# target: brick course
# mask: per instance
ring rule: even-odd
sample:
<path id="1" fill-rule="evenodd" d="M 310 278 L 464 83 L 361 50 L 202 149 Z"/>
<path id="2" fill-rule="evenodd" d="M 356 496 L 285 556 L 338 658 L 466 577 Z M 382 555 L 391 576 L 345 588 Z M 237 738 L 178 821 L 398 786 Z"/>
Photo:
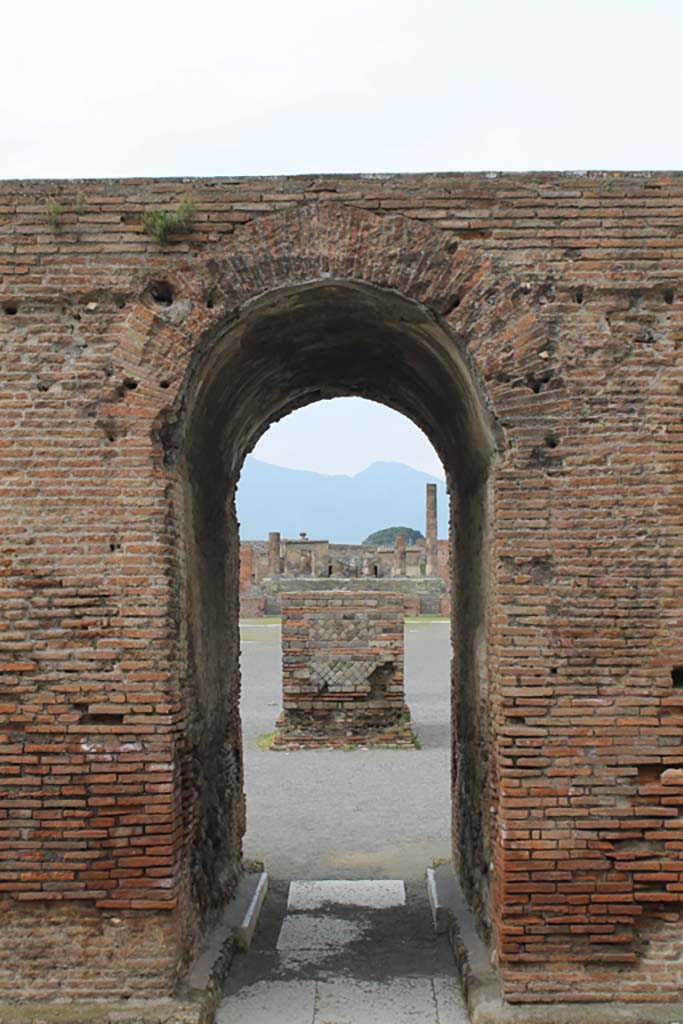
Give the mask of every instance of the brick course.
<path id="1" fill-rule="evenodd" d="M 107 987 L 124 991 L 171 988 L 238 875 L 244 817 L 236 676 L 238 551 L 209 539 L 235 529 L 229 502 L 243 454 L 273 417 L 316 395 L 359 393 L 395 404 L 422 425 L 438 448 L 457 493 L 455 561 L 456 585 L 455 851 L 473 904 L 492 936 L 507 1000 L 675 1000 L 681 991 L 683 642 L 681 553 L 683 174 L 419 175 L 253 179 L 0 183 L 0 515 L 3 526 L 0 607 L 0 880 L 3 950 L 24 949 L 12 979 L 0 972 L 0 986 L 9 998 L 95 992 L 91 958 L 80 955 L 84 928 L 118 936 L 106 967 Z M 360 361 L 377 354 L 376 371 L 353 378 L 353 358 L 330 359 L 325 373 L 304 369 L 276 395 L 260 300 L 285 287 L 292 319 L 317 280 L 327 308 L 406 308 L 378 333 L 360 325 L 347 335 Z M 218 454 L 211 409 L 220 407 L 218 340 L 243 324 L 248 375 L 234 361 L 234 433 Z M 162 249 L 141 230 L 145 207 L 174 204 L 185 193 L 198 207 L 193 232 Z M 497 425 L 495 452 L 476 462 L 475 392 Z M 37 985 L 35 966 L 44 954 L 25 938 L 33 934 L 50 947 L 54 969 Z M 59 234 L 49 229 L 46 197 L 55 196 L 64 210 Z M 210 478 L 224 477 L 228 512 L 210 493 Z M 140 943 L 154 973 L 124 952 Z M 297 348 L 281 334 L 283 357 L 295 368 Z M 334 281 L 356 282 L 371 292 L 334 289 Z M 197 468 L 200 449 L 211 462 L 203 476 Z M 77 951 L 68 958 L 56 954 L 59 943 Z M 227 647 L 215 647 L 219 622 Z M 230 615 L 217 612 L 225 591 Z M 302 347 L 316 343 L 302 327 Z"/>

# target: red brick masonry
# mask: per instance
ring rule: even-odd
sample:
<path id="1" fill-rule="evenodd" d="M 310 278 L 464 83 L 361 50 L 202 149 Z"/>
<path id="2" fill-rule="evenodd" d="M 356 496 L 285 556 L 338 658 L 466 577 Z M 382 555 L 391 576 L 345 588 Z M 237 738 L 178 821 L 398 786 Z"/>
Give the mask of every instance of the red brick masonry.
<path id="1" fill-rule="evenodd" d="M 274 405 L 222 447 L 208 429 L 201 445 L 185 422 L 208 422 L 218 400 L 235 412 L 268 403 L 272 355 L 249 310 L 273 289 L 350 280 L 394 303 L 404 296 L 414 313 L 395 317 L 377 349 L 387 376 L 364 377 L 363 393 L 407 410 L 441 446 L 451 480 L 461 479 L 456 506 L 462 541 L 455 560 L 464 581 L 463 552 L 476 551 L 485 570 L 460 587 L 459 630 L 483 607 L 477 628 L 459 635 L 454 680 L 457 715 L 456 802 L 470 815 L 455 841 L 477 911 L 490 931 L 507 1000 L 676 1000 L 683 988 L 683 174 L 433 175 L 0 183 L 0 952 L 0 989 L 10 998 L 169 992 L 238 876 L 243 808 L 236 649 L 238 552 L 224 556 L 222 505 L 192 507 L 207 480 L 193 477 L 198 451 L 217 453 L 211 474 L 235 480 L 244 453 L 273 416 Z M 486 480 L 458 470 L 472 447 L 459 427 L 470 406 L 445 392 L 453 420 L 439 406 L 453 351 L 499 429 Z M 254 327 L 233 358 L 253 359 L 253 372 L 206 393 L 195 381 L 212 381 L 215 340 L 242 321 Z M 142 228 L 146 208 L 173 208 L 184 194 L 197 206 L 192 232 L 161 248 Z M 330 381 L 304 376 L 277 408 L 330 393 Z M 429 399 L 409 397 L 430 352 Z M 487 491 L 479 520 L 466 510 L 474 487 Z M 378 333 L 359 329 L 350 339 L 370 351 Z M 462 657 L 476 669 L 476 686 L 463 687 Z M 45 214 L 48 196 L 61 205 L 57 230 Z M 486 785 L 466 788 L 467 773 L 482 768 Z M 230 636 L 229 656 L 211 645 L 221 630 Z M 205 594 L 215 573 L 215 606 Z"/>

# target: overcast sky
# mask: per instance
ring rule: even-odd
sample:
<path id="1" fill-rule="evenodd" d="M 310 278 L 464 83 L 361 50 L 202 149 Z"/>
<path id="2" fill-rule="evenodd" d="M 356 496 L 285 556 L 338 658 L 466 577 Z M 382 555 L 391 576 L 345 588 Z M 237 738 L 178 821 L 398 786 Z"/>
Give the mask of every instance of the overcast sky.
<path id="1" fill-rule="evenodd" d="M 443 467 L 436 453 L 424 434 L 407 418 L 377 403 L 358 398 L 340 398 L 315 403 L 293 413 L 271 427 L 263 436 L 252 453 L 254 457 L 273 464 L 322 472 L 354 475 L 376 461 L 399 461 L 444 479 Z"/>
<path id="2" fill-rule="evenodd" d="M 0 178 L 275 175 L 296 173 L 489 170 L 682 169 L 683 141 L 679 115 L 683 90 L 683 0 L 340 0 L 255 0 L 239 2 L 120 0 L 109 4 L 81 0 L 8 1 L 2 5 Z"/>

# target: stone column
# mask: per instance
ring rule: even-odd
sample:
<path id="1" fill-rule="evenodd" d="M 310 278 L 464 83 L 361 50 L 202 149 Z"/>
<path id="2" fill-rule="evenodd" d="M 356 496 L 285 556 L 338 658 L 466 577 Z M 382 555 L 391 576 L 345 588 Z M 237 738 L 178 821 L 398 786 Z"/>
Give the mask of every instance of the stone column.
<path id="1" fill-rule="evenodd" d="M 437 489 L 436 484 L 427 484 L 426 489 L 426 567 L 425 572 L 427 576 L 434 576 L 438 574 L 437 514 Z"/>
<path id="2" fill-rule="evenodd" d="M 280 575 L 280 536 L 279 532 L 270 532 L 268 536 L 268 572 L 270 576 Z"/>
<path id="3" fill-rule="evenodd" d="M 406 534 L 398 532 L 395 537 L 394 548 L 394 570 L 393 574 L 396 576 L 406 576 Z"/>

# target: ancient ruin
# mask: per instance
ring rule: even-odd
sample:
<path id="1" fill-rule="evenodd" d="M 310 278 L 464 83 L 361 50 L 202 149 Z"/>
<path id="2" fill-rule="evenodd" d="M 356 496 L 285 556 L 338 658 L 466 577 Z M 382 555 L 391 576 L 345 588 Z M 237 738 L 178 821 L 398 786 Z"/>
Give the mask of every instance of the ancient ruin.
<path id="1" fill-rule="evenodd" d="M 282 595 L 282 677 L 283 711 L 278 721 L 274 746 L 291 748 L 321 746 L 368 745 L 414 746 L 403 686 L 404 639 L 404 600 L 402 594 L 368 591 L 333 591 L 289 592 Z"/>
<path id="2" fill-rule="evenodd" d="M 538 1004 L 549 1019 L 584 1021 L 607 1001 L 611 1022 L 628 1006 L 636 1019 L 681 1020 L 683 891 L 683 620 L 682 615 L 683 397 L 683 175 L 667 173 L 304 176 L 292 178 L 0 183 L 1 469 L 2 546 L 0 728 L 0 999 L 30 1001 L 168 995 L 177 991 L 240 875 L 245 810 L 239 708 L 239 539 L 232 500 L 243 460 L 267 427 L 287 412 L 322 398 L 356 394 L 386 403 L 415 420 L 440 454 L 452 496 L 453 714 L 451 767 L 453 855 L 503 996 L 498 1009 Z M 146 209 L 176 209 L 186 195 L 197 210 L 192 229 L 162 245 L 143 230 Z M 59 233 L 45 216 L 49 196 L 61 205 Z"/>
<path id="3" fill-rule="evenodd" d="M 267 541 L 242 541 L 240 547 L 240 612 L 244 617 L 280 614 L 283 594 L 300 591 L 302 586 L 319 591 L 337 590 L 362 591 L 369 587 L 386 593 L 397 592 L 403 594 L 405 613 L 409 615 L 450 613 L 449 579 L 449 541 L 438 539 L 436 484 L 427 484 L 425 539 L 408 546 L 404 534 L 398 533 L 393 545 L 353 544 L 331 543 L 327 540 L 308 538 L 304 533 L 295 539 L 283 539 L 278 532 L 270 532 Z"/>

